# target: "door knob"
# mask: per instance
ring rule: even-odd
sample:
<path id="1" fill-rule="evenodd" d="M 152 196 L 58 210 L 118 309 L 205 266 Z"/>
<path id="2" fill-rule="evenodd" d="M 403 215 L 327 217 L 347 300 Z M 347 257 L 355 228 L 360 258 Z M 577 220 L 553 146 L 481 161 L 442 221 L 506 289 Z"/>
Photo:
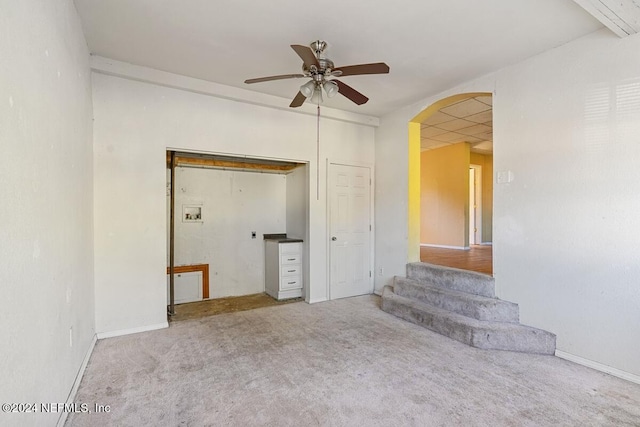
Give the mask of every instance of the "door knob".
<path id="1" fill-rule="evenodd" d="M 337 240 L 337 236 L 336 238 L 335 236 L 331 238 L 332 241 L 336 241 Z"/>

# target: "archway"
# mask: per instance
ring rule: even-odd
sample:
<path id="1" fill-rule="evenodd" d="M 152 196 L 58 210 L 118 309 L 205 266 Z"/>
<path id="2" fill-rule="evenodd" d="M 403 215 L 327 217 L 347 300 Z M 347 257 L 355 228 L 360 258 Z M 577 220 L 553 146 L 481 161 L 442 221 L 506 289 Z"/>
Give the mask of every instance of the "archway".
<path id="1" fill-rule="evenodd" d="M 476 244 L 490 245 L 492 238 L 492 111 L 492 94 L 488 92 L 473 92 L 453 95 L 435 102 L 413 118 L 409 123 L 408 238 L 409 242 L 408 257 L 410 262 L 420 261 L 421 246 L 459 250 L 468 250 Z M 479 227 L 478 241 L 471 240 L 470 225 L 473 209 L 470 205 L 469 170 L 471 165 L 481 164 L 482 176 L 483 196 L 478 201 L 478 216 L 483 217 Z"/>

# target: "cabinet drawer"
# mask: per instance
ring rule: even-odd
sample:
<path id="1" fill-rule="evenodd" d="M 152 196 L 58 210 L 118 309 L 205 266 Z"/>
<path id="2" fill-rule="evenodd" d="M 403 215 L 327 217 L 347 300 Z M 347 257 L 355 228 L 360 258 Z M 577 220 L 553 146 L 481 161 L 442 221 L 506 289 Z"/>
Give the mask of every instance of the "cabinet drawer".
<path id="1" fill-rule="evenodd" d="M 282 290 L 293 289 L 297 289 L 302 288 L 302 278 L 299 276 L 294 276 L 290 277 L 283 277 L 280 282 L 280 289 Z"/>
<path id="2" fill-rule="evenodd" d="M 287 254 L 293 254 L 300 255 L 302 252 L 302 243 L 296 243 L 282 243 L 278 246 L 280 246 L 280 252 L 282 255 Z"/>
<path id="3" fill-rule="evenodd" d="M 301 255 L 297 254 L 292 254 L 286 255 L 286 254 L 281 256 L 281 263 L 282 265 L 293 264 L 301 264 Z"/>
<path id="4" fill-rule="evenodd" d="M 301 266 L 299 265 L 290 265 L 286 266 L 282 266 L 281 269 L 281 276 L 292 276 L 301 275 Z"/>

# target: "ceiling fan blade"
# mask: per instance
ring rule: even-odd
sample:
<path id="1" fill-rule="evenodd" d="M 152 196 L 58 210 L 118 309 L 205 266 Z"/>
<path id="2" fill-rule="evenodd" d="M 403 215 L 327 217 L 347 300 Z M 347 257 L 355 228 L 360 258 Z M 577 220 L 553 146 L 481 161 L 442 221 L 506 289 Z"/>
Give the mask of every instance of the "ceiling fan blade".
<path id="1" fill-rule="evenodd" d="M 367 102 L 369 99 L 365 96 L 348 85 L 338 80 L 335 79 L 331 80 L 338 85 L 339 89 L 339 93 L 349 99 L 357 105 L 361 105 Z"/>
<path id="2" fill-rule="evenodd" d="M 321 68 L 320 67 L 319 63 L 313 51 L 310 47 L 302 45 L 290 45 L 293 49 L 300 57 L 303 61 L 306 67 L 309 68 L 313 65 L 317 68 Z"/>
<path id="3" fill-rule="evenodd" d="M 305 102 L 306 98 L 301 92 L 297 92 L 299 93 L 295 96 L 290 105 L 290 107 L 294 108 L 300 106 Z"/>
<path id="4" fill-rule="evenodd" d="M 382 62 L 377 63 L 363 64 L 356 65 L 346 66 L 334 68 L 334 71 L 339 71 L 341 72 L 340 76 L 360 75 L 367 74 L 384 74 L 389 73 L 389 66 Z"/>
<path id="5" fill-rule="evenodd" d="M 247 79 L 244 83 L 249 84 L 269 81 L 276 80 L 305 77 L 303 74 L 288 74 L 286 75 L 280 75 L 265 77 L 251 79 Z"/>

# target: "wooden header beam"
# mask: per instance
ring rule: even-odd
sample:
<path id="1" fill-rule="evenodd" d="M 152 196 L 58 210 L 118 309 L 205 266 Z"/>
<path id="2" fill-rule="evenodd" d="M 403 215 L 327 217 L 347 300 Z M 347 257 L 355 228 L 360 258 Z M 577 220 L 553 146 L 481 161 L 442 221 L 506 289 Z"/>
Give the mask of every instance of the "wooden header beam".
<path id="1" fill-rule="evenodd" d="M 245 161 L 230 157 L 227 159 L 221 157 L 195 156 L 187 156 L 176 153 L 175 158 L 175 166 L 207 167 L 214 168 L 237 169 L 284 173 L 289 172 L 302 164 L 296 163 L 254 160 Z M 171 152 L 167 150 L 167 168 L 170 168 Z"/>

